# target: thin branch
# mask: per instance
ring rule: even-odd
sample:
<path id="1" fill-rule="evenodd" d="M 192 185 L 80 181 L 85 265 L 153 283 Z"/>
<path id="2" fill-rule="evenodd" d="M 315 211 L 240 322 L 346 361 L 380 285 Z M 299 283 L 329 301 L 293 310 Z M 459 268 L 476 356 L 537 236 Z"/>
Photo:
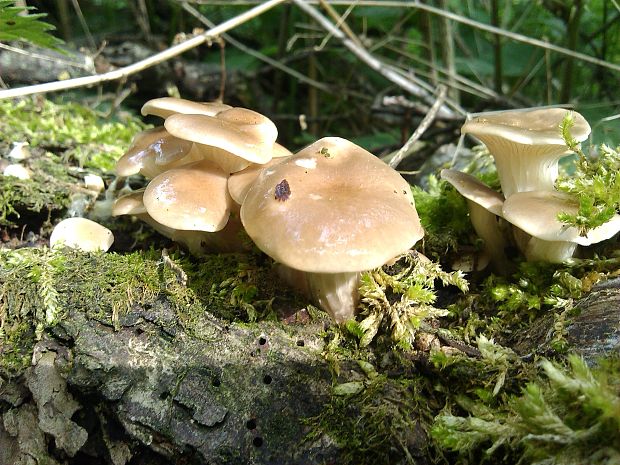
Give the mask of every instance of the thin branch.
<path id="1" fill-rule="evenodd" d="M 398 151 L 390 161 L 389 166 L 395 169 L 409 153 L 409 152 L 412 147 L 420 138 L 432 123 L 440 110 L 447 96 L 447 87 L 442 85 L 438 87 L 438 91 L 436 99 L 434 103 L 411 136 L 403 146 Z"/>
<path id="2" fill-rule="evenodd" d="M 327 85 L 312 79 L 297 71 L 257 51 L 246 46 L 229 35 L 223 33 L 219 35 L 227 42 L 236 48 L 284 72 L 309 85 L 317 88 L 327 93 L 333 94 L 336 92 Z M 201 22 L 209 27 L 213 27 L 213 23 L 187 2 L 182 0 L 179 0 L 183 8 L 189 13 Z"/>
<path id="3" fill-rule="evenodd" d="M 59 63 L 69 67 L 73 67 L 93 72 L 94 68 L 94 65 L 92 60 L 88 55 L 83 64 L 62 59 L 57 55 L 54 56 L 30 51 L 0 43 L 0 49 L 4 49 L 11 52 L 27 56 L 35 59 Z"/>
<path id="4" fill-rule="evenodd" d="M 128 66 L 102 74 L 77 78 L 6 90 L 0 90 L 0 99 L 4 99 L 47 92 L 51 92 L 95 85 L 100 83 L 122 79 L 177 56 L 204 43 L 209 42 L 219 35 L 244 23 L 260 15 L 266 11 L 286 1 L 287 0 L 268 0 L 245 12 L 228 20 L 198 36 L 192 38 L 145 59 Z"/>
<path id="5" fill-rule="evenodd" d="M 414 81 L 420 81 L 412 76 L 404 76 L 403 73 L 384 63 L 372 55 L 364 48 L 357 45 L 340 30 L 336 27 L 316 9 L 304 0 L 292 0 L 296 5 L 321 25 L 327 31 L 343 43 L 343 45 L 362 61 L 390 81 L 429 104 L 432 100 L 431 94 L 423 88 L 424 84 Z M 444 105 L 440 108 L 439 113 L 441 117 L 448 118 L 454 118 L 457 116 L 454 111 Z"/>
<path id="6" fill-rule="evenodd" d="M 417 0 L 330 0 L 330 4 L 334 6 L 347 6 L 353 4 L 360 6 L 374 6 L 398 8 L 415 8 L 435 14 L 469 26 L 478 29 L 511 39 L 515 41 L 524 43 L 565 55 L 606 68 L 612 69 L 616 71 L 620 71 L 620 65 L 603 60 L 537 39 L 527 36 L 509 31 L 470 19 L 448 11 L 422 3 Z M 250 5 L 260 3 L 258 0 L 228 0 L 224 1 L 208 0 L 192 0 L 193 3 L 203 4 L 208 3 L 214 5 L 220 4 L 233 5 Z M 307 5 L 319 4 L 319 0 L 306 0 Z M 613 1 L 614 5 L 620 12 L 620 5 L 615 1 Z"/>

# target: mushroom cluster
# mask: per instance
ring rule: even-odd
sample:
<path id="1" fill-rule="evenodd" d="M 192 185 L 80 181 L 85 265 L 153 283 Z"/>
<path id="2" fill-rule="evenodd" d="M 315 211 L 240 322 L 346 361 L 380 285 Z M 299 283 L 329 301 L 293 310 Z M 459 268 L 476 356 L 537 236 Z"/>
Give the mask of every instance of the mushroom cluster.
<path id="1" fill-rule="evenodd" d="M 590 231 L 585 235 L 580 235 L 577 228 L 565 226 L 557 218 L 560 212 L 575 214 L 579 207 L 577 198 L 555 191 L 555 184 L 558 174 L 558 163 L 561 158 L 571 153 L 562 136 L 560 126 L 571 110 L 556 108 L 508 111 L 493 113 L 466 121 L 461 133 L 473 135 L 484 143 L 494 158 L 503 196 L 492 190 L 471 175 L 453 170 L 442 170 L 441 177 L 451 184 L 467 199 L 473 228 L 485 244 L 484 253 L 488 255 L 496 271 L 503 272 L 507 271 L 504 249 L 509 242 L 514 242 L 529 261 L 544 261 L 559 263 L 572 257 L 578 245 L 589 245 L 608 239 L 620 231 L 620 216 L 616 215 L 607 223 Z M 592 130 L 582 115 L 572 111 L 571 135 L 578 143 L 586 140 Z M 511 231 L 512 238 L 505 233 Z"/>
<path id="2" fill-rule="evenodd" d="M 116 167 L 117 174 L 123 177 L 139 174 L 150 180 L 145 189 L 132 192 L 116 200 L 112 215 L 134 215 L 162 234 L 184 245 L 194 254 L 216 251 L 223 252 L 241 251 L 245 248 L 239 216 L 240 203 L 236 202 L 229 192 L 229 181 L 232 175 L 270 162 L 272 158 L 291 155 L 288 151 L 276 143 L 277 130 L 273 122 L 266 117 L 252 110 L 234 107 L 216 102 L 202 103 L 168 97 L 149 100 L 142 108 L 142 114 L 164 117 L 164 125 L 137 134 L 129 150 L 118 160 Z"/>
<path id="3" fill-rule="evenodd" d="M 191 253 L 240 251 L 245 247 L 239 233 L 244 231 L 257 247 L 275 260 L 278 273 L 285 281 L 310 297 L 339 323 L 353 317 L 359 300 L 358 289 L 361 272 L 382 266 L 413 246 L 424 235 L 415 207 L 409 184 L 395 171 L 375 156 L 349 141 L 335 137 L 324 138 L 293 154 L 275 142 L 278 130 L 270 120 L 256 112 L 217 103 L 197 103 L 179 99 L 162 98 L 148 101 L 142 109 L 142 114 L 153 114 L 165 119 L 164 126 L 146 131 L 137 136 L 129 150 L 117 163 L 117 175 L 128 176 L 139 173 L 150 180 L 146 187 L 116 199 L 112 215 L 134 215 L 162 234 L 186 246 Z"/>

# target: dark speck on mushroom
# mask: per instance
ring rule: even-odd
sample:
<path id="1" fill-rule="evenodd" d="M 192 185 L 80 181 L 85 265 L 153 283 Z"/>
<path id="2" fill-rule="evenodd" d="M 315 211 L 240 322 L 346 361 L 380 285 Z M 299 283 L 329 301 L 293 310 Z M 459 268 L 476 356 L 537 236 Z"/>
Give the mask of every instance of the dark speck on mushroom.
<path id="1" fill-rule="evenodd" d="M 291 194 L 291 192 L 289 184 L 285 178 L 281 182 L 276 185 L 275 190 L 275 199 L 279 201 L 287 201 Z"/>

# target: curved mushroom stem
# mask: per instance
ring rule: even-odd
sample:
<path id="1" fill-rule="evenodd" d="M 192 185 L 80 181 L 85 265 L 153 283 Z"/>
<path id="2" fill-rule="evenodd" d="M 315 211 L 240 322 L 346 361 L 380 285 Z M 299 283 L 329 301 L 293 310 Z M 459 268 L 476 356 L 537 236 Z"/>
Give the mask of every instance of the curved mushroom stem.
<path id="1" fill-rule="evenodd" d="M 506 198 L 517 192 L 532 191 L 552 191 L 558 175 L 558 164 L 561 157 L 567 154 L 566 147 L 557 145 L 531 145 L 521 144 L 501 139 L 492 139 L 490 137 L 478 136 L 486 144 L 495 161 L 496 167 L 503 193 Z"/>
<path id="2" fill-rule="evenodd" d="M 543 240 L 532 236 L 528 243 L 525 252 L 526 259 L 529 261 L 543 261 L 551 263 L 561 263 L 573 256 L 577 246 L 577 243 L 566 241 L 551 241 Z"/>
<path id="3" fill-rule="evenodd" d="M 476 233 L 484 242 L 484 250 L 489 256 L 495 272 L 503 274 L 507 273 L 509 269 L 509 263 L 504 250 L 507 242 L 501 229 L 498 222 L 497 216 L 475 202 L 467 199 L 467 202 L 470 214 L 470 220 Z"/>
<path id="4" fill-rule="evenodd" d="M 354 318 L 359 300 L 359 272 L 323 273 L 304 272 L 278 263 L 277 271 L 279 276 L 288 284 L 309 297 L 333 318 L 338 324 Z"/>

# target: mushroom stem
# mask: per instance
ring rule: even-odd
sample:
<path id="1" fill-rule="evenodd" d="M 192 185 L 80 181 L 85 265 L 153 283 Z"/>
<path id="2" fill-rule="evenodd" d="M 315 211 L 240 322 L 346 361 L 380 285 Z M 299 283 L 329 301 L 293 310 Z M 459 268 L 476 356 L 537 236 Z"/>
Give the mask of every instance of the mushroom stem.
<path id="1" fill-rule="evenodd" d="M 499 225 L 497 216 L 475 202 L 467 199 L 470 216 L 470 220 L 476 233 L 484 242 L 484 250 L 490 258 L 495 272 L 505 274 L 509 268 L 509 262 L 505 254 L 504 248 L 506 244 L 506 240 L 502 231 Z"/>
<path id="2" fill-rule="evenodd" d="M 485 143 L 494 158 L 503 193 L 506 198 L 517 192 L 536 191 L 552 191 L 558 175 L 558 163 L 560 158 L 568 153 L 565 145 L 539 145 L 535 146 L 516 143 L 503 139 L 481 136 L 477 137 Z"/>
<path id="3" fill-rule="evenodd" d="M 566 241 L 549 241 L 533 237 L 528 242 L 525 252 L 526 259 L 529 261 L 543 261 L 551 263 L 560 263 L 572 257 L 578 244 L 574 242 Z"/>
<path id="4" fill-rule="evenodd" d="M 359 301 L 359 272 L 324 273 L 304 272 L 279 263 L 276 272 L 286 283 L 307 296 L 334 319 L 339 324 L 355 317 L 355 311 Z"/>

